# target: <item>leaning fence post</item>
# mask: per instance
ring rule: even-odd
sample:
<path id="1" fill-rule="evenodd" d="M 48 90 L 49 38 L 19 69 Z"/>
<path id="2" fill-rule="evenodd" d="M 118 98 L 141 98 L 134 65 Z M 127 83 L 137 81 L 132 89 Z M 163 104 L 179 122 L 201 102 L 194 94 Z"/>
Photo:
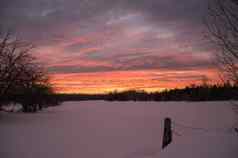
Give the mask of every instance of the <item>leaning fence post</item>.
<path id="1" fill-rule="evenodd" d="M 162 149 L 163 149 L 172 142 L 172 128 L 171 126 L 172 122 L 170 118 L 165 118 L 164 121 L 164 131 L 163 136 Z"/>

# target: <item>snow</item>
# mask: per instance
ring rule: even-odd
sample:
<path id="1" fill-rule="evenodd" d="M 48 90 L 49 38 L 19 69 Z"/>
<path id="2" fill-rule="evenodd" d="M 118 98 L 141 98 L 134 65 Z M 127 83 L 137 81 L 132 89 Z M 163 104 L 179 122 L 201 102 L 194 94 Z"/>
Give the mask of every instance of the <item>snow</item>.
<path id="1" fill-rule="evenodd" d="M 6 105 L 2 105 L 1 107 L 4 111 L 9 112 L 20 112 L 22 108 L 22 105 L 17 103 L 9 103 Z"/>
<path id="2" fill-rule="evenodd" d="M 0 113 L 0 157 L 3 158 L 99 158 L 197 158 L 238 158 L 238 134 L 234 132 L 231 128 L 235 123 L 238 120 L 229 102 L 117 102 L 95 101 L 84 101 L 82 102 L 65 102 L 61 106 L 49 108 L 39 113 L 33 114 L 29 114 L 17 113 L 13 114 L 9 113 Z M 173 142 L 165 149 L 161 151 L 163 126 L 163 119 L 170 116 L 175 123 L 195 127 L 204 128 L 207 130 L 196 130 L 176 125 L 172 126 L 176 133 L 173 138 Z"/>

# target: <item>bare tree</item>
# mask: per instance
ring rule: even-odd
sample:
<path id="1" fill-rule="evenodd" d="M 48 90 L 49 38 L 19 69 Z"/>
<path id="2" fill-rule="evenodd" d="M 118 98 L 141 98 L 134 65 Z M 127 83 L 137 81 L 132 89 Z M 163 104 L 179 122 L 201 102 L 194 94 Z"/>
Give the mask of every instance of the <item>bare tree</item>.
<path id="1" fill-rule="evenodd" d="M 17 39 L 12 39 L 9 33 L 7 33 L 0 43 L 0 82 L 1 88 L 0 95 L 4 95 L 8 93 L 13 90 L 13 86 L 15 88 L 19 86 L 28 86 L 33 83 L 36 82 L 42 82 L 44 77 L 45 77 L 40 67 L 33 56 L 29 53 L 33 47 L 33 46 L 25 42 L 23 42 Z"/>
<path id="2" fill-rule="evenodd" d="M 235 84 L 238 84 L 238 65 L 237 67 L 238 59 L 238 0 L 211 0 L 211 2 L 209 6 L 208 15 L 206 19 L 206 23 L 208 30 L 209 36 L 211 40 L 217 47 L 217 58 L 219 63 L 221 67 L 220 67 L 224 75 L 223 75 L 226 81 L 227 80 L 231 81 Z"/>
<path id="3" fill-rule="evenodd" d="M 30 101 L 26 99 L 32 99 L 33 94 L 41 94 L 39 91 L 46 93 L 51 92 L 53 93 L 51 86 L 49 83 L 47 74 L 44 69 L 41 65 L 30 53 L 33 48 L 34 47 L 30 44 L 14 37 L 9 33 L 2 37 L 4 38 L 0 38 L 0 98 L 0 106 L 2 101 L 7 100 L 13 101 L 11 97 L 17 95 L 22 97 L 21 103 L 24 103 L 23 108 L 26 107 L 28 113 L 28 106 L 33 106 L 33 104 L 33 102 L 28 102 Z M 32 105 L 26 105 L 26 103 L 32 104 Z M 35 98 L 38 95 L 34 95 Z M 34 104 L 35 106 L 39 104 Z M 40 98 L 43 99 L 45 98 Z"/>

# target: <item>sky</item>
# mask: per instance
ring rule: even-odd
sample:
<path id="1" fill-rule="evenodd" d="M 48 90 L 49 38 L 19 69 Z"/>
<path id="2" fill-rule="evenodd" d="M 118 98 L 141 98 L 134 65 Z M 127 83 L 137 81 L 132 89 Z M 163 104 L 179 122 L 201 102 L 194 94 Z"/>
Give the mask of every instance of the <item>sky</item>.
<path id="1" fill-rule="evenodd" d="M 50 81 L 58 92 L 69 93 L 102 93 L 117 90 L 119 91 L 131 89 L 151 91 L 157 91 L 174 88 L 181 88 L 193 84 L 198 84 L 205 80 L 214 82 L 218 79 L 216 69 L 214 62 L 214 48 L 210 45 L 209 41 L 205 36 L 206 29 L 203 20 L 207 13 L 208 0 L 1 0 L 0 11 L 0 30 L 3 32 L 7 29 L 13 30 L 22 39 L 32 42 L 35 46 L 33 53 L 47 68 L 51 78 Z"/>

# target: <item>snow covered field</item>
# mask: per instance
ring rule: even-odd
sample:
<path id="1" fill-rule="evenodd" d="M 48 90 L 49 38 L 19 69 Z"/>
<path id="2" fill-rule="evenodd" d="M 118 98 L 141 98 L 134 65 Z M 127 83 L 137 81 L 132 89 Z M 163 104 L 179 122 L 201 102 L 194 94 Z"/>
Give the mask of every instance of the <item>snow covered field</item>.
<path id="1" fill-rule="evenodd" d="M 85 101 L 83 102 L 65 102 L 62 106 L 50 108 L 42 112 L 35 114 L 19 114 L 0 113 L 0 157 L 3 158 L 238 158 L 238 134 L 231 129 L 237 119 L 232 109 L 231 105 L 227 102 L 116 102 L 94 101 Z M 163 118 L 170 116 L 174 122 L 173 128 L 176 133 L 171 144 L 163 150 L 161 149 L 163 126 Z"/>

